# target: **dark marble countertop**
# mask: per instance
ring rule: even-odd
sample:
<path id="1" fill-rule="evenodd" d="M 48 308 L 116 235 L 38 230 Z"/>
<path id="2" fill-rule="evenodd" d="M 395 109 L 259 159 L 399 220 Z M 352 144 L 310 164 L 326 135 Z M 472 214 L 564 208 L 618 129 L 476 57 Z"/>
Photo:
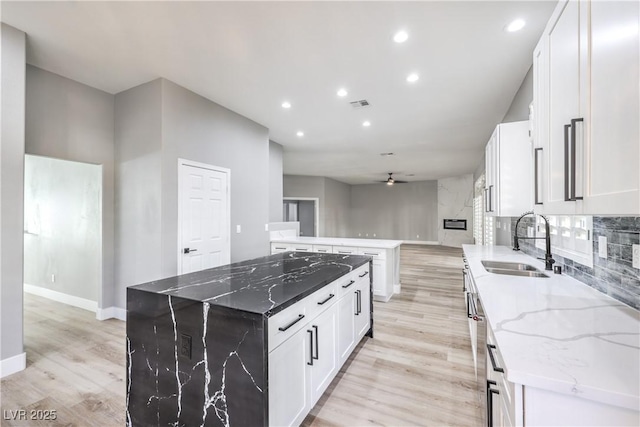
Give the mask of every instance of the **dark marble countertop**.
<path id="1" fill-rule="evenodd" d="M 136 290 L 169 295 L 268 316 L 276 313 L 371 260 L 368 256 L 299 252 L 286 252 L 155 281 L 128 287 Z"/>

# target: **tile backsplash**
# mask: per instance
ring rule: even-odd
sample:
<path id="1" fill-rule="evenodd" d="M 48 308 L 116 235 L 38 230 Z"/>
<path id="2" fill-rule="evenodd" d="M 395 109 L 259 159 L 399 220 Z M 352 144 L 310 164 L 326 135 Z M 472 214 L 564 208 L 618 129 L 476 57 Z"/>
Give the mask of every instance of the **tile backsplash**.
<path id="1" fill-rule="evenodd" d="M 556 261 L 556 265 L 562 265 L 562 272 L 640 311 L 640 270 L 632 267 L 632 252 L 633 244 L 640 244 L 640 217 L 601 217 L 593 216 L 593 269 L 553 253 L 553 257 Z M 544 257 L 544 250 L 535 247 L 535 240 L 520 240 L 520 247 L 523 252 L 536 257 Z M 534 217 L 530 216 L 522 219 L 519 226 L 520 234 L 525 234 L 528 227 L 534 227 Z M 607 259 L 599 257 L 599 236 L 607 237 Z M 499 218 L 503 222 L 510 220 L 511 224 L 509 232 L 512 236 L 517 218 Z M 511 245 L 511 238 L 507 244 L 504 236 L 502 241 L 497 243 Z"/>

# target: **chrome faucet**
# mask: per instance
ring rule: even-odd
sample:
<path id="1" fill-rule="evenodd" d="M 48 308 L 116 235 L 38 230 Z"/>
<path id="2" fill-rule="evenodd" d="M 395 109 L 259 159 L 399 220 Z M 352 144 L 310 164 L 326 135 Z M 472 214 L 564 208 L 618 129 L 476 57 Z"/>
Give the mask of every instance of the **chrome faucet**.
<path id="1" fill-rule="evenodd" d="M 539 215 L 544 219 L 545 223 L 545 237 L 518 237 L 518 226 L 522 218 L 528 215 L 537 215 L 532 211 L 528 211 L 521 215 L 516 222 L 514 233 L 514 242 L 513 251 L 520 251 L 519 244 L 519 239 L 545 239 L 546 248 L 545 258 L 538 258 L 545 260 L 545 269 L 550 271 L 553 269 L 553 265 L 555 261 L 552 257 L 551 251 L 550 230 L 548 219 L 543 215 Z"/>

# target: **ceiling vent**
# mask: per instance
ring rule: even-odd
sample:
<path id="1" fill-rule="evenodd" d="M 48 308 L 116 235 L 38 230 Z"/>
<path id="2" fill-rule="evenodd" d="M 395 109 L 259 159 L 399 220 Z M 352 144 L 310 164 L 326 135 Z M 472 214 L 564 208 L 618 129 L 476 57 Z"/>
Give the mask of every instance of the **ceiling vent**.
<path id="1" fill-rule="evenodd" d="M 359 101 L 354 101 L 350 102 L 350 104 L 354 109 L 358 109 L 371 106 L 367 100 L 357 100 Z"/>

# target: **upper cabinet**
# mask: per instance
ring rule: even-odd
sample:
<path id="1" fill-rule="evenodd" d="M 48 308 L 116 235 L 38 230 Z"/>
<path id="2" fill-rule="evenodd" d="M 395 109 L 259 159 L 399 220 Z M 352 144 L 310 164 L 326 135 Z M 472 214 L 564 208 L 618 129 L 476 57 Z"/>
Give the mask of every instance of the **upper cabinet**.
<path id="1" fill-rule="evenodd" d="M 572 0 L 559 2 L 533 54 L 534 86 L 533 90 L 534 182 L 535 212 L 550 214 L 596 214 L 639 215 L 640 211 L 640 38 L 639 30 L 640 2 L 598 2 Z"/>
<path id="2" fill-rule="evenodd" d="M 529 139 L 529 121 L 498 124 L 486 146 L 485 153 L 486 184 L 485 191 L 485 210 L 489 216 L 519 216 L 524 212 L 531 209 L 532 203 L 532 186 L 531 143 Z"/>

